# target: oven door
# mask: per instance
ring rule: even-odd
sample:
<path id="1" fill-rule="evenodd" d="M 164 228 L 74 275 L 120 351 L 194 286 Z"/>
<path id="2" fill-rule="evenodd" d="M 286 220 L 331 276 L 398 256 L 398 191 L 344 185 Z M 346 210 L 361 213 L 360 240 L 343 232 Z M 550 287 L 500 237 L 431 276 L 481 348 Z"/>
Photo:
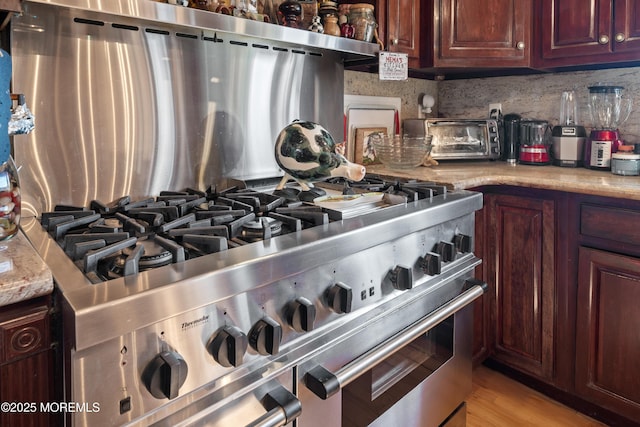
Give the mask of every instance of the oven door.
<path id="1" fill-rule="evenodd" d="M 303 377 L 305 385 L 315 396 L 300 395 L 305 412 L 320 414 L 340 414 L 328 424 L 324 415 L 322 425 L 360 426 L 417 425 L 423 427 L 441 425 L 462 403 L 471 390 L 472 302 L 485 291 L 484 285 L 477 284 L 442 306 L 340 368 L 330 370 L 319 364 L 308 369 Z M 303 416 L 297 425 L 305 427 L 316 425 L 311 419 Z M 349 348 L 349 343 L 341 343 L 334 351 Z"/>

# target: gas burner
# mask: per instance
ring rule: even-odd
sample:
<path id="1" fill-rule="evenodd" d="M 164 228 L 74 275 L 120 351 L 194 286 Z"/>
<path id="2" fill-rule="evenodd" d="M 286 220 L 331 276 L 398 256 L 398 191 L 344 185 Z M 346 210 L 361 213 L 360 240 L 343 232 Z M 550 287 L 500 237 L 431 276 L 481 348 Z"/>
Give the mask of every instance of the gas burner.
<path id="1" fill-rule="evenodd" d="M 152 238 L 147 237 L 143 239 L 138 239 L 136 246 L 123 249 L 122 253 L 123 257 L 120 258 L 121 261 L 115 264 L 124 264 L 125 259 L 133 255 L 137 255 L 138 247 L 142 246 L 142 252 L 138 261 L 139 269 L 141 271 L 170 264 L 173 258 L 171 252 L 160 245 Z"/>
<path id="2" fill-rule="evenodd" d="M 242 225 L 241 238 L 250 242 L 261 240 L 266 240 L 273 236 L 281 235 L 282 231 L 282 221 L 271 217 L 260 217 L 259 219 L 246 222 Z"/>

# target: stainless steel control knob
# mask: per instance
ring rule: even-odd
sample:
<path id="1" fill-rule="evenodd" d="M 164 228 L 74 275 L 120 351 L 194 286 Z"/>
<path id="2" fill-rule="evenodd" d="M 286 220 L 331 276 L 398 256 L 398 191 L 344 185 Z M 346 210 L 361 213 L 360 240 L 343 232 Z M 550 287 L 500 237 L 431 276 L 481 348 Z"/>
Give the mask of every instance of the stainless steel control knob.
<path id="1" fill-rule="evenodd" d="M 351 288 L 342 282 L 338 282 L 329 288 L 327 298 L 329 307 L 335 312 L 340 314 L 351 312 L 353 293 Z"/>
<path id="2" fill-rule="evenodd" d="M 173 351 L 163 351 L 155 356 L 153 360 L 147 365 L 143 372 L 142 380 L 149 392 L 157 399 L 163 399 L 165 398 L 172 399 L 178 396 L 179 388 L 185 383 L 188 371 L 188 367 L 186 362 L 181 355 Z"/>
<path id="3" fill-rule="evenodd" d="M 420 258 L 420 266 L 425 274 L 430 275 L 436 275 L 441 273 L 441 257 L 439 254 L 432 252 L 427 252 L 424 257 Z"/>
<path id="4" fill-rule="evenodd" d="M 441 256 L 441 262 L 450 262 L 455 259 L 456 251 L 455 245 L 451 242 L 441 241 L 436 245 L 435 251 Z"/>
<path id="5" fill-rule="evenodd" d="M 409 267 L 400 266 L 396 266 L 392 271 L 391 269 L 389 276 L 391 281 L 394 288 L 400 290 L 407 290 L 412 289 L 413 285 L 412 269 Z"/>
<path id="6" fill-rule="evenodd" d="M 471 236 L 463 234 L 456 234 L 454 238 L 454 242 L 457 252 L 463 253 L 467 253 L 471 252 L 472 242 Z"/>
<path id="7" fill-rule="evenodd" d="M 249 333 L 249 343 L 259 354 L 266 355 L 276 355 L 279 351 L 279 347 L 282 337 L 282 328 L 275 320 L 267 316 L 265 316 L 254 325 Z"/>
<path id="8" fill-rule="evenodd" d="M 237 326 L 227 325 L 220 329 L 217 333 L 212 336 L 207 344 L 207 349 L 216 361 L 216 362 L 225 367 L 235 367 L 240 366 L 243 362 L 243 358 L 248 345 L 248 340 L 246 335 Z"/>
<path id="9" fill-rule="evenodd" d="M 300 297 L 290 303 L 288 310 L 288 321 L 290 326 L 295 330 L 299 332 L 308 332 L 313 330 L 316 313 L 316 309 L 313 303 L 304 297 Z"/>

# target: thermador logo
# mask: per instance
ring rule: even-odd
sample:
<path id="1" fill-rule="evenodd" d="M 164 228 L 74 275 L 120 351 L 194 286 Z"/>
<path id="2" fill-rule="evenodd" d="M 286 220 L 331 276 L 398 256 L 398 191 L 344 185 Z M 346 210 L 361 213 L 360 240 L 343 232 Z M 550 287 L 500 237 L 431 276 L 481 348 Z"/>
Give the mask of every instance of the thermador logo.
<path id="1" fill-rule="evenodd" d="M 192 321 L 184 322 L 182 323 L 181 327 L 182 331 L 185 331 L 193 328 L 208 322 L 209 320 L 209 315 L 203 315 L 202 317 Z"/>

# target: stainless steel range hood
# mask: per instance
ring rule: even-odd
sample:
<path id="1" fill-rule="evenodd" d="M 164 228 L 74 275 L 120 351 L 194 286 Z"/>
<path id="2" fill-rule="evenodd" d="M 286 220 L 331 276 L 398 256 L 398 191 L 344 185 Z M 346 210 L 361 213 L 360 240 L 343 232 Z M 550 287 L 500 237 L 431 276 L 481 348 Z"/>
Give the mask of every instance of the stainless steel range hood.
<path id="1" fill-rule="evenodd" d="M 293 47 L 341 52 L 346 63 L 353 61 L 357 62 L 362 60 L 369 61 L 377 58 L 379 48 L 378 44 L 327 35 L 260 22 L 207 11 L 148 0 L 29 0 L 29 2 L 53 5 L 87 12 L 91 14 L 100 13 L 115 17 L 108 25 L 130 25 L 121 21 L 128 19 L 136 21 L 148 21 L 163 25 L 180 26 L 200 30 L 199 37 L 207 37 L 214 32 L 229 33 L 286 44 Z M 105 25 L 104 20 L 97 20 L 96 25 Z"/>
<path id="2" fill-rule="evenodd" d="M 134 198 L 156 195 L 164 189 L 192 187 L 203 190 L 226 179 L 255 180 L 269 179 L 283 175 L 273 156 L 276 137 L 283 128 L 297 118 L 322 124 L 340 142 L 344 132 L 343 113 L 344 69 L 346 61 L 376 60 L 377 45 L 147 0 L 24 0 L 22 13 L 12 16 L 10 37 L 13 66 L 12 86 L 15 93 L 24 93 L 37 121 L 35 131 L 16 140 L 13 154 L 18 165 L 22 165 L 23 217 L 50 210 L 57 204 L 85 206 L 93 199 L 112 200 L 126 194 Z"/>

